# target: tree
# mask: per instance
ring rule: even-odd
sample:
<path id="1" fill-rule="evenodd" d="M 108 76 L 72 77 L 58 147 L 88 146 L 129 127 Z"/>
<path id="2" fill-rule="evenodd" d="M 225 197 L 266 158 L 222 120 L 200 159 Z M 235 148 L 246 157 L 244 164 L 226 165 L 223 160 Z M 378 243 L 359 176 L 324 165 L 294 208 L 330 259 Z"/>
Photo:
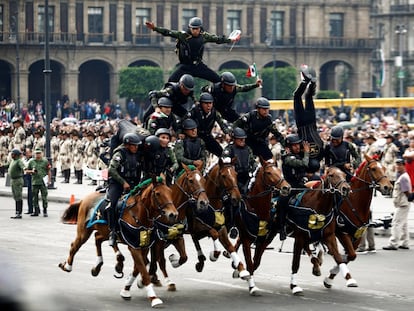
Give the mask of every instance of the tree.
<path id="1" fill-rule="evenodd" d="M 263 80 L 263 96 L 267 98 L 272 99 L 278 99 L 282 100 L 291 99 L 294 91 L 297 86 L 297 82 L 298 72 L 296 68 L 292 67 L 281 67 L 276 68 L 276 87 L 275 89 L 276 93 L 274 98 L 273 94 L 274 88 L 273 89 L 274 77 L 274 67 L 267 67 L 262 69 L 262 70 L 259 74 Z"/>

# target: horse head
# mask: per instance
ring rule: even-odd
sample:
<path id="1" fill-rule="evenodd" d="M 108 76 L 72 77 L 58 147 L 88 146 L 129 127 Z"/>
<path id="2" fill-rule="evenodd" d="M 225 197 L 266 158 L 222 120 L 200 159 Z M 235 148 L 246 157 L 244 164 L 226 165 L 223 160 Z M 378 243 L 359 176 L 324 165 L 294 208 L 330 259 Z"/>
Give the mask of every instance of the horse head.
<path id="1" fill-rule="evenodd" d="M 343 171 L 336 167 L 331 166 L 333 167 L 328 168 L 324 178 L 324 187 L 325 191 L 333 194 L 338 193 L 343 197 L 347 197 L 349 195 L 351 188 L 349 184 L 346 180 L 346 175 Z"/>
<path id="2" fill-rule="evenodd" d="M 268 160 L 266 161 L 260 158 L 262 168 L 258 171 L 262 170 L 262 180 L 263 186 L 279 191 L 282 196 L 286 196 L 289 195 L 291 188 L 290 184 L 285 180 L 282 176 L 281 170 L 278 168 L 273 160 Z"/>
<path id="3" fill-rule="evenodd" d="M 218 164 L 217 180 L 215 181 L 219 191 L 220 191 L 224 194 L 223 196 L 230 198 L 232 206 L 238 206 L 241 200 L 241 195 L 238 187 L 237 178 L 237 173 L 235 169 L 235 163 L 237 159 L 236 157 L 232 158 L 233 159 L 227 158 L 224 159 L 220 158 Z"/>
<path id="4" fill-rule="evenodd" d="M 196 202 L 196 207 L 198 211 L 202 211 L 207 209 L 209 205 L 209 200 L 206 193 L 205 186 L 205 179 L 201 173 L 201 164 L 197 167 L 193 166 L 188 166 L 182 163 L 183 170 L 180 174 L 175 183 L 175 184 L 179 189 L 180 191 L 173 194 L 177 196 L 184 195 L 187 202 Z"/>
<path id="5" fill-rule="evenodd" d="M 392 191 L 393 187 L 391 182 L 386 174 L 384 165 L 383 167 L 380 162 L 382 155 L 370 157 L 369 155 L 365 154 L 364 156 L 365 160 L 356 171 L 356 178 L 360 179 L 366 183 L 371 184 L 372 186 L 380 191 L 382 195 L 390 195 Z"/>
<path id="6" fill-rule="evenodd" d="M 144 203 L 146 208 L 149 209 L 150 214 L 153 219 L 161 218 L 165 219 L 165 222 L 172 224 L 177 222 L 178 216 L 178 212 L 173 202 L 172 197 L 172 191 L 167 185 L 165 181 L 165 177 L 163 174 L 160 176 L 152 176 L 152 181 L 151 186 L 144 190 L 142 194 L 143 200 L 147 200 L 149 204 Z M 144 191 L 147 190 L 147 193 Z"/>

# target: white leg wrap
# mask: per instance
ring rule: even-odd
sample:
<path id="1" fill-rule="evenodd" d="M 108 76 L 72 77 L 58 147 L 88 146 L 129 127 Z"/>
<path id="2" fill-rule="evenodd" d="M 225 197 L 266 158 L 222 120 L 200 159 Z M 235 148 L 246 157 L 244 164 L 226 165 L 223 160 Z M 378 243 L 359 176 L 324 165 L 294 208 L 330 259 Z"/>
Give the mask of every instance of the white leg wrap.
<path id="1" fill-rule="evenodd" d="M 96 261 L 96 266 L 97 266 L 102 263 L 103 263 L 103 257 L 101 256 L 97 256 Z"/>
<path id="2" fill-rule="evenodd" d="M 349 272 L 349 270 L 346 264 L 345 263 L 341 263 L 339 266 L 339 269 L 343 277 L 345 278 L 346 276 Z"/>
<path id="3" fill-rule="evenodd" d="M 64 265 L 65 270 L 70 271 L 72 271 L 72 265 L 70 265 L 66 263 L 65 262 L 65 267 Z"/>
<path id="4" fill-rule="evenodd" d="M 297 275 L 296 273 L 292 273 L 291 276 L 291 285 L 297 285 Z"/>
<path id="5" fill-rule="evenodd" d="M 232 251 L 231 256 L 234 266 L 237 269 L 238 266 L 241 261 L 239 255 L 235 252 L 233 252 Z"/>
<path id="6" fill-rule="evenodd" d="M 127 278 L 125 282 L 125 286 L 132 286 L 132 285 L 134 282 L 136 278 L 137 277 L 133 276 L 132 272 Z"/>
<path id="7" fill-rule="evenodd" d="M 219 240 L 217 239 L 213 241 L 214 249 L 214 251 L 219 251 L 220 249 L 220 247 Z"/>
<path id="8" fill-rule="evenodd" d="M 146 285 L 147 297 L 151 298 L 152 297 L 156 297 L 155 291 L 154 291 L 152 283 L 151 285 L 150 283 L 147 287 Z"/>
<path id="9" fill-rule="evenodd" d="M 330 271 L 331 274 L 337 275 L 339 272 L 339 265 L 337 265 L 333 267 Z"/>
<path id="10" fill-rule="evenodd" d="M 254 278 L 252 275 L 248 280 L 248 284 L 249 288 L 251 288 L 255 286 L 255 283 Z"/>

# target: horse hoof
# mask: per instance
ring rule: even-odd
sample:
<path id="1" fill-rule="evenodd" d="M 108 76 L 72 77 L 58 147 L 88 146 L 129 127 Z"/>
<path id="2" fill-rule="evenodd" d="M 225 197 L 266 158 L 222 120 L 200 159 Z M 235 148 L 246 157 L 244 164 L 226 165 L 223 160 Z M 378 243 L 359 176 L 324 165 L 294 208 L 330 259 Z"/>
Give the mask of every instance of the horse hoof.
<path id="1" fill-rule="evenodd" d="M 129 300 L 131 299 L 131 295 L 129 290 L 122 289 L 120 293 L 120 296 L 125 300 Z"/>
<path id="2" fill-rule="evenodd" d="M 160 307 L 163 303 L 163 301 L 161 299 L 157 298 L 153 298 L 151 301 L 151 307 L 154 308 Z"/>
<path id="3" fill-rule="evenodd" d="M 138 280 L 137 283 L 137 287 L 141 289 L 145 287 L 144 286 L 142 282 L 142 280 Z"/>
<path id="4" fill-rule="evenodd" d="M 122 271 L 121 273 L 115 272 L 114 275 L 115 278 L 119 279 L 123 278 L 124 274 Z"/>
<path id="5" fill-rule="evenodd" d="M 231 257 L 230 253 L 226 250 L 224 251 L 223 252 L 223 256 L 230 259 Z"/>
<path id="6" fill-rule="evenodd" d="M 355 279 L 351 278 L 352 279 L 348 279 L 346 283 L 346 286 L 349 287 L 358 287 L 358 285 Z"/>
<path id="7" fill-rule="evenodd" d="M 175 292 L 176 290 L 176 285 L 174 283 L 170 283 L 169 285 L 168 283 L 167 290 L 168 291 Z"/>
<path id="8" fill-rule="evenodd" d="M 252 296 L 261 296 L 259 288 L 255 286 L 251 287 L 249 290 L 249 294 Z"/>
<path id="9" fill-rule="evenodd" d="M 170 262 L 174 269 L 175 268 L 176 268 L 180 266 L 179 261 L 180 258 L 179 257 L 177 254 L 171 254 L 169 257 Z"/>
<path id="10" fill-rule="evenodd" d="M 296 296 L 302 296 L 303 294 L 303 290 L 302 288 L 298 286 L 294 286 L 292 289 L 292 294 Z"/>
<path id="11" fill-rule="evenodd" d="M 162 287 L 162 284 L 160 280 L 156 279 L 157 280 L 151 280 L 151 283 L 154 285 L 152 286 L 158 287 Z"/>
<path id="12" fill-rule="evenodd" d="M 211 251 L 210 254 L 210 261 L 214 262 L 217 261 L 218 257 L 219 257 L 221 252 L 217 251 L 218 252 L 214 251 Z"/>
<path id="13" fill-rule="evenodd" d="M 200 262 L 196 263 L 195 267 L 197 272 L 202 272 L 202 271 L 204 267 L 204 262 Z"/>
<path id="14" fill-rule="evenodd" d="M 239 272 L 239 278 L 243 279 L 244 280 L 248 280 L 250 278 L 250 274 L 247 270 L 243 270 Z"/>
<path id="15" fill-rule="evenodd" d="M 68 269 L 66 263 L 66 262 L 62 263 L 59 263 L 58 267 L 60 267 L 63 271 L 67 272 L 71 272 L 72 270 L 73 269 Z"/>
<path id="16" fill-rule="evenodd" d="M 236 279 L 237 277 L 238 279 L 240 274 L 238 270 L 234 270 L 232 276 L 232 277 Z"/>
<path id="17" fill-rule="evenodd" d="M 327 288 L 331 288 L 332 286 L 333 280 L 327 277 L 324 279 L 324 286 Z"/>
<path id="18" fill-rule="evenodd" d="M 123 262 L 120 262 L 116 264 L 115 267 L 115 271 L 118 273 L 122 273 L 123 271 L 123 266 L 124 268 Z"/>
<path id="19" fill-rule="evenodd" d="M 315 268 L 312 269 L 312 274 L 315 276 L 321 276 L 321 272 L 319 267 Z"/>

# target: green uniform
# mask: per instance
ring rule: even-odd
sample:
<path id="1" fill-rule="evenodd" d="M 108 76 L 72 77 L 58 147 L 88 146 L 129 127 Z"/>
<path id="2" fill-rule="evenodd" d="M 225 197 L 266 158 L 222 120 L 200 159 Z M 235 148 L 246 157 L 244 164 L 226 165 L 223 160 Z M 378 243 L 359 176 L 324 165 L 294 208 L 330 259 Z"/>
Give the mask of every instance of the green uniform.
<path id="1" fill-rule="evenodd" d="M 18 159 L 13 159 L 9 166 L 8 171 L 11 181 L 11 185 L 13 197 L 15 201 L 22 201 L 23 180 L 24 168 L 24 164 L 21 158 L 16 158 Z"/>
<path id="2" fill-rule="evenodd" d="M 50 165 L 47 159 L 43 158 L 39 159 L 39 160 L 33 158 L 29 160 L 27 165 L 27 169 L 37 171 L 32 174 L 32 186 L 33 202 L 34 214 L 40 214 L 39 203 L 39 191 L 41 195 L 44 217 L 47 215 L 48 199 L 48 191 L 47 186 L 44 181 L 43 178 L 49 174 Z"/>

